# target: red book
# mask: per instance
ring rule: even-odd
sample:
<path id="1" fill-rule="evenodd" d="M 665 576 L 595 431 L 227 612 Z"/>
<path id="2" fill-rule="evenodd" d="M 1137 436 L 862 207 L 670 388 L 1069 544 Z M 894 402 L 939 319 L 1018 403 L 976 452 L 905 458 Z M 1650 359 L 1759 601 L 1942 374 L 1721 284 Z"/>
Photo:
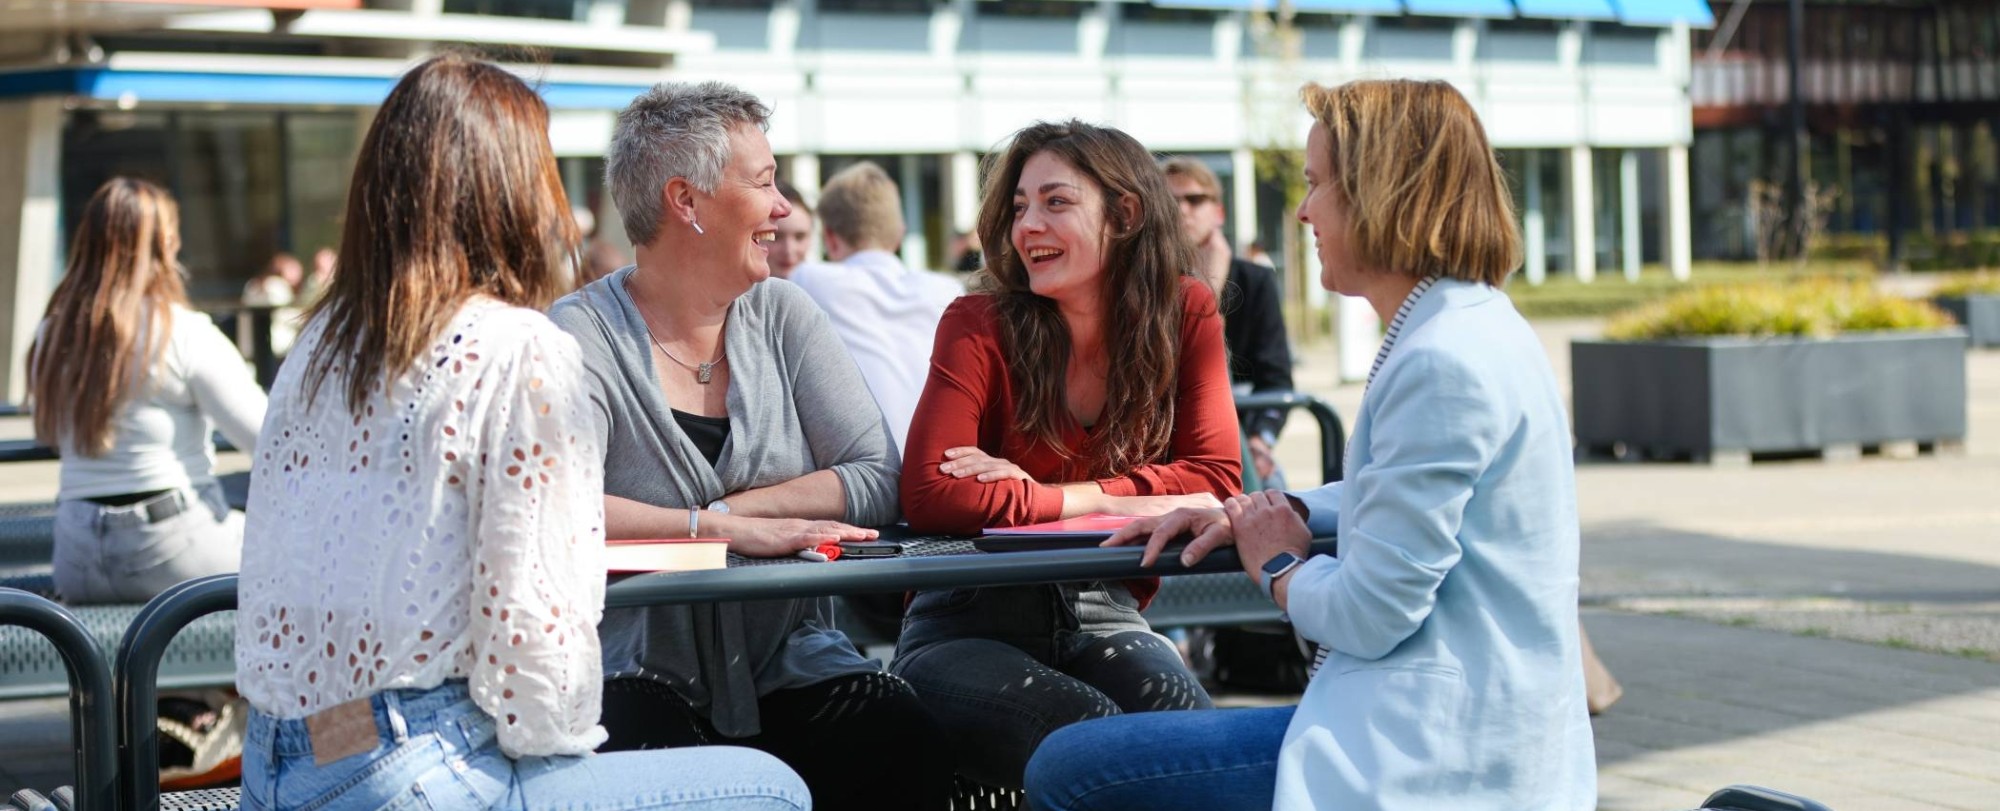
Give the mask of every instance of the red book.
<path id="1" fill-rule="evenodd" d="M 728 539 L 699 539 L 649 539 L 611 540 L 606 542 L 606 567 L 608 573 L 671 572 L 726 568 Z"/>
<path id="2" fill-rule="evenodd" d="M 1138 516 L 1128 516 L 1093 513 L 1069 519 L 1011 527 L 994 527 L 983 530 L 988 535 L 1040 535 L 1095 536 L 1108 537 L 1131 522 L 1138 520 Z"/>

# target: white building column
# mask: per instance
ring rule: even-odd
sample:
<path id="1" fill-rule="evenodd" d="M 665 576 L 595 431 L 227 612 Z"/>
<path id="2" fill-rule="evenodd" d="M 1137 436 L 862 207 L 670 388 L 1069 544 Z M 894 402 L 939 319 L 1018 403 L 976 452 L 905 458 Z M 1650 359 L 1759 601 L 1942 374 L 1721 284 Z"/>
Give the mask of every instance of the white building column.
<path id="1" fill-rule="evenodd" d="M 1664 156 L 1666 179 L 1666 229 L 1664 249 L 1672 275 L 1677 281 L 1687 281 L 1691 276 L 1691 204 L 1688 145 L 1676 144 L 1666 148 Z"/>
<path id="2" fill-rule="evenodd" d="M 1642 247 L 1639 154 L 1636 149 L 1621 149 L 1620 164 L 1620 212 L 1621 262 L 1624 276 L 1628 281 L 1637 282 L 1640 276 Z"/>
<path id="3" fill-rule="evenodd" d="M 927 240 L 924 230 L 925 193 L 920 156 L 912 154 L 900 155 L 899 173 L 903 180 L 900 187 L 906 230 L 901 254 L 905 264 L 912 267 L 926 268 L 930 265 L 927 248 Z"/>
<path id="4" fill-rule="evenodd" d="M 59 273 L 62 252 L 59 216 L 63 101 L 57 96 L 0 101 L 0 320 L 0 380 L 6 387 L 0 398 L 17 404 L 25 399 L 26 355 Z"/>
<path id="5" fill-rule="evenodd" d="M 1256 240 L 1258 224 L 1256 170 L 1254 154 L 1247 148 L 1239 148 L 1232 151 L 1232 194 L 1234 198 L 1234 209 L 1230 214 L 1233 224 L 1233 248 L 1237 251 L 1246 251 L 1248 244 Z"/>
<path id="6" fill-rule="evenodd" d="M 819 154 L 802 152 L 794 155 L 791 160 L 789 181 L 808 205 L 816 208 L 819 200 L 822 180 Z M 816 217 L 813 225 L 807 257 L 807 261 L 818 261 L 824 254 L 822 230 Z"/>
<path id="7" fill-rule="evenodd" d="M 1594 181 L 1592 148 L 1587 145 L 1570 146 L 1570 211 L 1572 246 L 1572 269 L 1577 280 L 1583 282 L 1594 281 L 1596 269 L 1596 251 Z"/>
<path id="8" fill-rule="evenodd" d="M 946 180 L 948 193 L 946 214 L 952 230 L 957 233 L 970 233 L 976 229 L 980 202 L 978 160 L 974 152 L 960 151 L 947 155 Z"/>
<path id="9" fill-rule="evenodd" d="M 1547 235 L 1542 178 L 1542 149 L 1526 149 L 1522 169 L 1524 190 L 1523 234 L 1525 253 L 1525 274 L 1530 285 L 1541 285 L 1545 280 L 1548 266 L 1546 239 Z"/>

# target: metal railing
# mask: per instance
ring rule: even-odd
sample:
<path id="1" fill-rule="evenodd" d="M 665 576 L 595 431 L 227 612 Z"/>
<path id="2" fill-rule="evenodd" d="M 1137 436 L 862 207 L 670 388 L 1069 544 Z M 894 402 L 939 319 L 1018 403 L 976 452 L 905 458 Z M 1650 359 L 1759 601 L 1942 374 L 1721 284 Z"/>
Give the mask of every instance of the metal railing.
<path id="1" fill-rule="evenodd" d="M 73 741 L 75 748 L 75 807 L 81 809 L 119 809 L 117 784 L 122 773 L 117 756 L 118 723 L 112 700 L 114 685 L 112 674 L 91 634 L 72 612 L 47 598 L 14 589 L 0 588 L 0 624 L 17 625 L 38 632 L 53 643 L 66 665 L 70 683 L 70 701 Z"/>

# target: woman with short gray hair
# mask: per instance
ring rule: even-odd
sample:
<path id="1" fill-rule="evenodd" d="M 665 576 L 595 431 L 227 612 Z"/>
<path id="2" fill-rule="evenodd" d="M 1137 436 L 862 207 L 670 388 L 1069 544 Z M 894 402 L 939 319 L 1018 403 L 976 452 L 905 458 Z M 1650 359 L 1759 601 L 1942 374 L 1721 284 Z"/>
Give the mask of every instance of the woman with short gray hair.
<path id="1" fill-rule="evenodd" d="M 606 530 L 608 538 L 729 538 L 731 552 L 748 557 L 787 557 L 826 542 L 869 539 L 898 516 L 898 459 L 880 413 L 825 315 L 797 288 L 769 277 L 768 249 L 790 207 L 775 185 L 776 164 L 764 131 L 771 111 L 756 98 L 724 83 L 659 84 L 619 114 L 607 162 L 607 183 L 635 246 L 636 262 L 557 302 L 550 317 L 579 340 L 594 390 L 590 414 L 604 450 Z M 601 627 L 607 677 L 604 718 L 612 750 L 725 743 L 760 748 L 783 759 L 805 778 L 817 808 L 944 808 L 954 765 L 942 733 L 907 684 L 865 659 L 833 625 L 829 598 L 607 611 Z M 897 751 L 895 780 L 828 754 Z"/>

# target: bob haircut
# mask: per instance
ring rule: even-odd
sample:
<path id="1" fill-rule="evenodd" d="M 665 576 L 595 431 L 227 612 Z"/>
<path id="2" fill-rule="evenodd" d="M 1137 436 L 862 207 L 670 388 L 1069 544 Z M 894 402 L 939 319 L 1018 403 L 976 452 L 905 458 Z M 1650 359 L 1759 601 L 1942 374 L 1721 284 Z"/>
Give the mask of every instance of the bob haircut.
<path id="1" fill-rule="evenodd" d="M 1348 240 L 1363 268 L 1422 277 L 1438 276 L 1499 286 L 1524 260 L 1509 189 L 1475 111 L 1457 90 L 1444 81 L 1359 80 L 1331 88 L 1308 82 L 1301 90 L 1302 101 L 1314 119 L 1330 136 L 1332 184 L 1350 211 Z"/>

